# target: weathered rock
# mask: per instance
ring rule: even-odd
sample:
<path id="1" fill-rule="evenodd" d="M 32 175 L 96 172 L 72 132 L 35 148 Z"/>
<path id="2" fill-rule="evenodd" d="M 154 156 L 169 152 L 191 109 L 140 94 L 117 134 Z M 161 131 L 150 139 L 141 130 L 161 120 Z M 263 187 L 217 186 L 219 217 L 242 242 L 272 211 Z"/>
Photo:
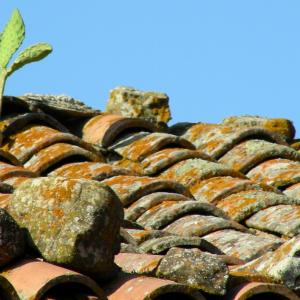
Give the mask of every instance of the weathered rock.
<path id="1" fill-rule="evenodd" d="M 171 248 L 162 259 L 156 271 L 156 275 L 162 278 L 173 280 L 176 282 L 185 284 L 212 294 L 223 295 L 226 293 L 226 286 L 229 276 L 228 269 L 225 263 L 216 255 L 202 252 L 198 249 L 191 249 Z"/>
<path id="2" fill-rule="evenodd" d="M 171 118 L 170 110 L 168 103 L 169 97 L 165 93 L 151 92 L 145 92 L 131 88 L 127 87 L 117 87 L 110 91 L 110 98 L 108 102 L 106 107 L 106 111 L 111 113 L 118 114 L 128 117 L 136 117 L 143 118 L 156 123 L 167 123 Z"/>
<path id="3" fill-rule="evenodd" d="M 249 128 L 254 127 L 263 128 L 269 131 L 280 135 L 284 137 L 288 141 L 292 140 L 295 135 L 295 128 L 293 124 L 290 120 L 282 118 L 266 118 L 258 116 L 231 116 L 233 117 L 228 117 L 223 120 L 223 124 L 237 128 L 237 127 L 242 128 L 244 127 Z"/>
<path id="4" fill-rule="evenodd" d="M 4 209 L 0 208 L 0 266 L 5 265 L 11 261 L 15 258 L 23 254 L 25 246 L 25 242 L 24 233 L 14 220 Z"/>
<path id="5" fill-rule="evenodd" d="M 26 228 L 29 245 L 40 252 L 43 258 L 49 262 L 61 264 L 82 272 L 95 276 L 99 279 L 112 276 L 116 267 L 113 262 L 114 254 L 119 251 L 120 243 L 119 236 L 120 224 L 123 217 L 123 211 L 120 201 L 110 188 L 95 181 L 76 179 L 68 179 L 60 177 L 46 178 L 29 179 L 18 187 L 14 193 L 8 210 L 21 227 Z"/>

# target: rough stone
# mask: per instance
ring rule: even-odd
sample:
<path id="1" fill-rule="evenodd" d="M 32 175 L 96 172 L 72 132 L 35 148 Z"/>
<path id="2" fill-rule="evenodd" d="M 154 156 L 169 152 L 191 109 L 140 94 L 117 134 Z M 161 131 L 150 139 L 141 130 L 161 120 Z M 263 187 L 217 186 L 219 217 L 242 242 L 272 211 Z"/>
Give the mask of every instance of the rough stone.
<path id="1" fill-rule="evenodd" d="M 14 220 L 4 209 L 0 208 L 0 266 L 5 265 L 11 261 L 15 258 L 20 256 L 23 254 L 25 247 L 25 242 L 24 233 Z"/>
<path id="2" fill-rule="evenodd" d="M 157 276 L 174 281 L 179 283 L 186 284 L 192 287 L 203 290 L 209 293 L 219 295 L 224 295 L 226 292 L 226 286 L 229 276 L 228 269 L 225 263 L 216 255 L 205 253 L 195 248 L 191 249 L 171 248 L 162 259 L 156 272 Z"/>
<path id="3" fill-rule="evenodd" d="M 168 103 L 169 97 L 165 93 L 151 92 L 144 92 L 133 88 L 127 87 L 117 87 L 110 91 L 110 98 L 108 102 L 106 107 L 106 111 L 111 113 L 118 114 L 128 117 L 134 117 L 143 118 L 150 121 L 160 124 L 161 123 L 167 123 L 171 119 L 171 115 Z"/>
<path id="4" fill-rule="evenodd" d="M 120 201 L 110 188 L 98 182 L 79 179 L 68 179 L 60 177 L 46 178 L 29 179 L 18 187 L 15 191 L 8 209 L 19 225 L 27 230 L 27 240 L 30 246 L 39 252 L 46 261 L 64 265 L 73 269 L 95 276 L 99 279 L 109 277 L 114 274 L 116 267 L 113 262 L 114 255 L 119 251 L 120 243 L 119 233 L 121 221 L 123 217 L 123 211 Z"/>

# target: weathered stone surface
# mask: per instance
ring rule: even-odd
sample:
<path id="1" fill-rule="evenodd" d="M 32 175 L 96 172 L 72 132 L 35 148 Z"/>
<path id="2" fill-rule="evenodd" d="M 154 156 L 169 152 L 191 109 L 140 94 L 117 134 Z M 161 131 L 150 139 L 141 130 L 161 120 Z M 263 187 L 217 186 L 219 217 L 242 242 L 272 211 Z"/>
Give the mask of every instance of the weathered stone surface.
<path id="1" fill-rule="evenodd" d="M 257 116 L 231 116 L 233 117 L 228 117 L 223 120 L 223 124 L 237 128 L 263 128 L 268 131 L 278 134 L 282 136 L 288 141 L 293 140 L 295 133 L 295 128 L 293 124 L 290 120 L 282 118 L 268 118 Z"/>
<path id="2" fill-rule="evenodd" d="M 110 91 L 110 98 L 107 104 L 106 108 L 107 112 L 118 114 L 128 117 L 134 117 L 143 118 L 153 122 L 160 123 L 167 123 L 171 119 L 171 115 L 168 103 L 169 97 L 165 93 L 151 92 L 144 92 L 133 88 L 127 87 L 117 87 Z"/>
<path id="3" fill-rule="evenodd" d="M 256 280 L 260 278 L 260 277 L 266 279 L 270 282 L 280 283 L 286 285 L 286 286 L 300 292 L 300 280 L 299 282 L 300 274 L 299 272 L 300 268 L 300 259 L 299 255 L 300 249 L 300 237 L 298 236 L 286 242 L 273 252 L 269 252 L 258 258 L 244 265 L 233 268 L 230 272 L 233 276 L 245 277 L 251 280 Z"/>
<path id="4" fill-rule="evenodd" d="M 0 208 L 0 266 L 5 265 L 11 261 L 15 258 L 23 254 L 25 246 L 25 242 L 24 233 L 14 220 L 4 209 Z"/>
<path id="5" fill-rule="evenodd" d="M 228 268 L 224 262 L 216 255 L 205 253 L 197 249 L 191 249 L 171 248 L 162 259 L 156 271 L 156 275 L 162 278 L 173 280 L 179 283 L 186 284 L 192 287 L 203 290 L 209 293 L 219 295 L 224 295 L 226 292 L 226 286 L 229 276 Z"/>
<path id="6" fill-rule="evenodd" d="M 100 113 L 100 111 L 89 107 L 79 100 L 78 100 L 66 95 L 37 94 L 28 93 L 23 96 L 18 98 L 25 102 L 29 107 L 30 111 L 43 111 L 50 114 L 56 114 L 60 115 L 62 114 L 66 117 L 90 117 L 96 115 Z"/>
<path id="7" fill-rule="evenodd" d="M 108 277 L 113 274 L 115 267 L 112 256 L 119 250 L 119 236 L 120 224 L 123 217 L 123 210 L 120 202 L 111 189 L 95 181 L 62 178 L 57 176 L 56 178 L 39 178 L 26 181 L 15 190 L 9 208 L 11 214 L 20 226 L 27 230 L 27 239 L 30 246 L 39 251 L 43 258 L 49 262 L 62 264 L 79 271 L 94 275 L 98 278 Z"/>

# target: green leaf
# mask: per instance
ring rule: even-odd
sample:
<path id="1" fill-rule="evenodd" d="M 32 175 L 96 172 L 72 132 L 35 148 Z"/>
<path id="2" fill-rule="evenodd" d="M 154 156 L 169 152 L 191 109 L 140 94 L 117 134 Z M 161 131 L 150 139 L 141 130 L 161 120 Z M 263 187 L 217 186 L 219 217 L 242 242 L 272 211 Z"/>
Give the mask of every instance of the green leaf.
<path id="1" fill-rule="evenodd" d="M 11 58 L 15 52 L 21 45 L 25 35 L 25 28 L 23 20 L 20 13 L 17 9 L 14 10 L 1 35 L 0 46 L 0 66 L 4 68 L 7 66 Z"/>
<path id="2" fill-rule="evenodd" d="M 30 46 L 20 53 L 14 62 L 10 67 L 7 72 L 8 76 L 12 74 L 15 71 L 19 69 L 25 65 L 32 62 L 38 61 L 42 59 L 52 52 L 52 48 L 50 44 L 46 43 L 40 43 Z"/>

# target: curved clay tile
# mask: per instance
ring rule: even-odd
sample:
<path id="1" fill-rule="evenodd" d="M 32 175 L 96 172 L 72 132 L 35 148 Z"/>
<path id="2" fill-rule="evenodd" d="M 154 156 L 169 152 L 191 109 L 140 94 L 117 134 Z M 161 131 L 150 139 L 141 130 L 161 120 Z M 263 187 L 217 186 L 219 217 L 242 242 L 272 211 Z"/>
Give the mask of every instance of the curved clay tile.
<path id="1" fill-rule="evenodd" d="M 243 265 L 234 267 L 230 271 L 231 275 L 238 277 L 242 277 L 247 280 L 257 280 L 258 276 L 263 277 L 269 282 L 271 282 L 283 284 L 289 288 L 293 289 L 298 291 L 300 287 L 299 278 L 299 268 L 300 264 L 299 260 L 300 238 L 299 236 L 285 242 L 273 252 L 269 252 L 258 258 Z"/>
<path id="2" fill-rule="evenodd" d="M 60 176 L 70 178 L 76 178 L 80 179 L 80 178 L 96 180 L 101 181 L 115 176 L 122 175 L 133 175 L 131 171 L 127 169 L 121 168 L 116 167 L 112 165 L 104 163 L 92 162 L 76 162 L 74 163 L 66 164 L 56 169 L 52 172 L 47 175 L 54 177 Z"/>
<path id="3" fill-rule="evenodd" d="M 165 231 L 183 236 L 197 236 L 201 237 L 208 234 L 219 230 L 226 229 L 233 229 L 244 232 L 246 232 L 249 230 L 247 228 L 234 221 L 214 216 L 206 215 L 193 214 L 184 216 L 176 220 L 169 225 L 164 228 Z"/>
<path id="4" fill-rule="evenodd" d="M 269 160 L 264 162 L 252 169 L 246 174 L 251 180 L 268 185 L 272 185 L 278 188 L 282 188 L 296 183 L 300 182 L 300 162 L 291 161 L 287 159 L 277 158 L 279 159 L 275 159 Z"/>
<path id="5" fill-rule="evenodd" d="M 188 190 L 184 186 L 177 182 L 163 179 L 146 177 L 128 176 L 116 176 L 105 180 L 101 182 L 111 187 L 120 199 L 124 207 L 126 207 L 131 204 L 138 199 L 150 193 L 168 191 L 177 193 L 182 194 L 188 197 L 191 196 Z"/>
<path id="6" fill-rule="evenodd" d="M 142 167 L 141 163 L 137 162 L 134 162 L 130 160 L 126 159 L 122 159 L 112 162 L 111 164 L 116 167 L 130 170 L 132 172 L 136 175 L 143 176 L 145 176 L 143 167 Z"/>
<path id="7" fill-rule="evenodd" d="M 156 127 L 150 122 L 141 119 L 135 118 L 127 118 L 117 115 L 105 114 L 101 114 L 90 119 L 84 126 L 82 132 L 83 140 L 90 143 L 94 144 L 98 144 L 105 147 L 109 147 L 111 145 L 120 137 L 124 134 L 129 131 L 133 132 L 142 131 L 147 131 L 152 132 L 156 131 Z"/>
<path id="8" fill-rule="evenodd" d="M 21 177 L 32 178 L 37 176 L 33 171 L 27 170 L 24 168 L 20 166 L 16 166 L 2 162 L 0 162 L 0 180 L 2 181 L 15 177 Z"/>
<path id="9" fill-rule="evenodd" d="M 291 147 L 296 150 L 299 151 L 300 149 L 300 139 L 294 139 L 296 140 L 292 140 L 290 146 Z"/>
<path id="10" fill-rule="evenodd" d="M 20 166 L 21 164 L 21 163 L 14 155 L 7 151 L 3 149 L 0 149 L 0 161 L 8 163 L 16 166 Z"/>
<path id="11" fill-rule="evenodd" d="M 174 164 L 187 159 L 199 158 L 210 161 L 213 159 L 201 152 L 197 150 L 184 149 L 180 148 L 171 148 L 169 149 L 164 149 L 156 152 L 146 157 L 141 163 L 145 174 L 149 176 L 154 175 L 169 167 Z"/>
<path id="12" fill-rule="evenodd" d="M 135 242 L 136 245 L 138 245 L 148 240 L 162 237 L 171 236 L 172 236 L 172 234 L 165 231 L 158 230 L 154 230 L 136 229 L 127 229 L 126 227 L 126 231 Z"/>
<path id="13" fill-rule="evenodd" d="M 228 292 L 226 299 L 235 300 L 245 300 L 249 299 L 249 300 L 253 299 L 262 300 L 266 299 L 289 300 L 298 300 L 299 298 L 293 291 L 282 285 L 269 283 L 257 282 L 248 282 L 231 288 Z"/>
<path id="14" fill-rule="evenodd" d="M 285 140 L 289 141 L 293 139 L 295 135 L 295 128 L 293 124 L 290 120 L 282 118 L 265 118 L 257 116 L 231 116 L 233 117 L 228 117 L 224 119 L 222 123 L 229 126 L 236 128 L 262 128 L 268 131 L 279 135 L 285 138 Z"/>
<path id="15" fill-rule="evenodd" d="M 201 124 L 201 123 L 193 126 L 188 129 L 182 136 L 194 144 L 197 149 L 212 157 L 216 159 L 220 157 L 230 150 L 236 145 L 243 141 L 251 139 L 258 139 L 265 140 L 278 143 L 285 143 L 280 138 L 263 129 L 257 128 L 233 128 L 228 126 L 213 124 Z"/>
<path id="16" fill-rule="evenodd" d="M 108 300 L 128 300 L 126 299 L 135 300 L 167 300 L 171 297 L 175 299 L 188 300 L 205 300 L 201 293 L 195 289 L 188 287 L 187 285 L 179 284 L 169 280 L 150 277 L 133 275 L 125 273 L 121 273 L 114 280 L 104 285 L 103 287 L 108 298 Z"/>
<path id="17" fill-rule="evenodd" d="M 31 177 L 18 176 L 14 176 L 10 178 L 4 180 L 3 182 L 8 184 L 12 186 L 13 188 L 17 188 L 20 184 L 29 179 Z"/>
<path id="18" fill-rule="evenodd" d="M 251 191 L 240 192 L 225 198 L 218 202 L 217 207 L 221 209 L 226 213 L 234 220 L 238 222 L 242 222 L 244 220 L 262 209 L 282 204 L 289 205 L 297 204 L 300 205 L 300 200 L 290 198 L 282 194 L 278 194 L 270 192 L 260 191 Z"/>
<path id="19" fill-rule="evenodd" d="M 135 221 L 144 213 L 151 208 L 165 201 L 187 201 L 191 200 L 191 199 L 183 195 L 174 193 L 166 192 L 155 192 L 142 197 L 134 202 L 128 207 L 125 210 L 125 219 L 133 221 Z"/>
<path id="20" fill-rule="evenodd" d="M 16 133 L 21 130 L 26 126 L 30 124 L 37 124 L 49 126 L 62 132 L 68 132 L 67 128 L 65 127 L 55 119 L 49 115 L 42 113 L 27 113 L 22 115 L 18 115 L 14 117 L 2 120 L 0 123 L 0 130 L 2 133 L 4 137 L 8 137 L 9 139 L 9 136 Z"/>
<path id="21" fill-rule="evenodd" d="M 42 149 L 56 143 L 65 143 L 74 144 L 82 147 L 88 150 L 92 150 L 92 147 L 77 137 L 73 135 L 68 133 L 64 133 L 50 127 L 39 125 L 30 124 L 22 130 L 17 133 L 10 136 L 4 143 L 3 148 L 5 149 L 18 158 L 19 161 L 23 164 L 31 157 L 36 153 Z"/>
<path id="22" fill-rule="evenodd" d="M 285 193 L 288 197 L 292 198 L 295 198 L 300 199 L 300 183 L 296 183 L 298 184 L 295 184 L 291 186 L 286 189 L 285 188 L 284 195 Z"/>
<path id="23" fill-rule="evenodd" d="M 193 185 L 190 190 L 195 199 L 202 202 L 209 202 L 215 204 L 222 199 L 231 195 L 242 191 L 253 190 L 264 190 L 264 187 L 254 182 L 247 179 L 243 179 L 226 176 L 221 177 L 215 177 L 211 178 L 201 181 L 197 184 Z"/>
<path id="24" fill-rule="evenodd" d="M 259 164 L 267 160 L 274 158 L 284 158 L 296 161 L 300 161 L 300 153 L 291 148 L 287 146 L 272 143 L 265 141 L 253 139 L 243 142 L 235 147 L 224 155 L 220 160 L 218 161 L 227 165 L 235 170 L 245 173 Z"/>
<path id="25" fill-rule="evenodd" d="M 246 178 L 242 174 L 224 165 L 200 159 L 188 159 L 175 164 L 168 169 L 161 173 L 160 177 L 163 178 L 176 181 L 190 188 L 194 185 L 203 180 L 213 177 L 225 176 L 229 176 L 241 178 Z"/>
<path id="26" fill-rule="evenodd" d="M 248 227 L 257 229 L 289 237 L 292 237 L 300 234 L 300 205 L 276 205 L 259 211 L 249 218 L 245 222 Z"/>
<path id="27" fill-rule="evenodd" d="M 32 156 L 30 160 L 27 161 L 24 165 L 24 167 L 31 171 L 39 173 L 39 174 L 44 173 L 51 167 L 64 160 L 68 158 L 74 157 L 74 162 L 78 161 L 79 156 L 81 160 L 99 162 L 103 161 L 103 159 L 100 155 L 96 155 L 96 154 L 77 146 L 69 144 L 63 143 L 58 143 L 49 146 L 43 149 L 36 154 Z"/>
<path id="28" fill-rule="evenodd" d="M 140 161 L 144 159 L 148 156 L 162 149 L 167 148 L 171 148 L 180 147 L 193 150 L 194 146 L 186 140 L 180 137 L 166 133 L 155 132 L 148 135 L 133 142 L 128 145 L 122 147 L 114 148 L 114 151 L 123 157 L 135 161 Z"/>
<path id="29" fill-rule="evenodd" d="M 207 215 L 207 214 L 222 218 L 227 218 L 226 214 L 221 210 L 217 209 L 215 206 L 208 203 L 202 203 L 197 201 L 191 200 L 193 201 L 165 201 L 155 206 L 148 210 L 143 214 L 135 221 L 146 229 L 161 229 L 165 227 L 174 221 L 183 216 L 189 214 L 202 214 Z"/>
<path id="30" fill-rule="evenodd" d="M 36 259 L 30 260 L 22 260 L 4 270 L 0 275 L 0 285 L 9 296 L 9 299 L 32 299 L 41 300 L 47 293 L 51 289 L 57 286 L 71 283 L 73 284 L 73 288 L 77 286 L 82 286 L 92 291 L 97 298 L 95 299 L 105 300 L 106 298 L 102 290 L 93 280 L 86 276 L 68 269 L 41 261 Z M 72 296 L 72 289 L 70 289 L 68 294 Z"/>
<path id="31" fill-rule="evenodd" d="M 211 243 L 202 238 L 196 237 L 186 237 L 174 235 L 168 236 L 149 239 L 139 244 L 139 248 L 142 252 L 146 253 L 157 254 L 162 254 L 173 247 L 177 247 L 198 248 L 201 250 L 209 252 L 216 254 L 224 254 L 220 250 Z"/>
<path id="32" fill-rule="evenodd" d="M 1 193 L 0 196 L 0 208 L 7 210 L 5 209 L 7 209 L 9 205 L 11 200 L 12 194 L 7 194 Z"/>
<path id="33" fill-rule="evenodd" d="M 279 240 L 255 235 L 230 229 L 224 229 L 209 234 L 201 237 L 206 240 L 218 248 L 227 255 L 233 256 L 244 261 L 249 261 L 267 252 L 275 249 L 279 247 L 282 242 L 278 241 Z"/>
<path id="34" fill-rule="evenodd" d="M 142 254 L 132 253 L 120 253 L 115 256 L 115 262 L 122 270 L 122 271 L 133 274 L 148 275 L 154 275 L 156 269 L 160 262 L 163 257 L 162 255 L 157 255 L 141 253 Z"/>

